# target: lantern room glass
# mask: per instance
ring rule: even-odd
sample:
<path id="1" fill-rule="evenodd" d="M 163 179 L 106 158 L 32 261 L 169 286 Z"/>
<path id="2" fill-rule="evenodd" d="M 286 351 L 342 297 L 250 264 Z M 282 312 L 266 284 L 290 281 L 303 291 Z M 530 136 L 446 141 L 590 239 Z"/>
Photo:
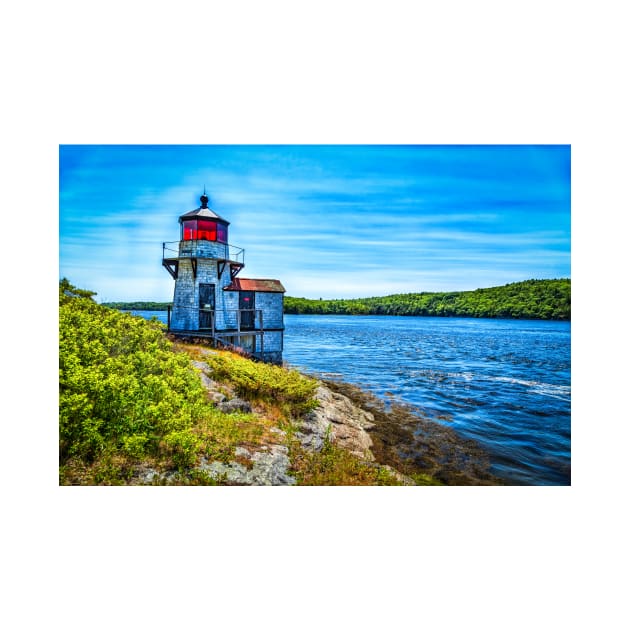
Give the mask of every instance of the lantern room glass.
<path id="1" fill-rule="evenodd" d="M 191 219 L 182 222 L 182 240 L 199 240 L 218 241 L 223 243 L 227 243 L 227 225 L 218 222 L 201 219 Z"/>
<path id="2" fill-rule="evenodd" d="M 226 243 L 228 242 L 227 233 L 227 226 L 221 223 L 217 223 L 217 239 L 219 242 Z"/>
<path id="3" fill-rule="evenodd" d="M 217 226 L 216 222 L 209 221 L 205 220 L 198 220 L 198 225 L 197 238 L 201 240 L 217 241 Z"/>

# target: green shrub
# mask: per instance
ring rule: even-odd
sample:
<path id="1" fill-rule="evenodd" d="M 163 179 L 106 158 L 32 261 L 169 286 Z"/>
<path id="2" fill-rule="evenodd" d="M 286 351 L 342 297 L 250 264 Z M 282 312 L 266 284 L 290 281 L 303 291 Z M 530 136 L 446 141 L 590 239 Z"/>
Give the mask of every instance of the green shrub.
<path id="1" fill-rule="evenodd" d="M 71 458 L 78 458 L 88 464 L 108 453 L 119 453 L 136 459 L 145 456 L 170 457 L 176 465 L 191 465 L 202 440 L 191 431 L 197 422 L 211 412 L 198 376 L 186 355 L 174 353 L 164 334 L 164 326 L 156 321 L 147 321 L 100 306 L 93 301 L 90 292 L 77 289 L 64 280 L 60 283 L 59 344 L 60 428 L 60 461 L 62 465 Z"/>
<path id="2" fill-rule="evenodd" d="M 306 377 L 296 371 L 273 365 L 253 361 L 236 355 L 216 354 L 206 359 L 213 377 L 219 380 L 225 380 L 233 384 L 239 396 L 248 400 L 263 400 L 269 402 L 275 402 L 288 408 L 294 416 L 299 416 L 315 408 L 319 404 L 313 398 L 317 385 L 317 381 Z"/>
<path id="3" fill-rule="evenodd" d="M 174 431 L 169 433 L 165 436 L 164 441 L 167 447 L 172 453 L 175 464 L 181 469 L 195 465 L 198 452 L 202 444 L 200 438 L 189 428 L 178 431 Z"/>
<path id="4" fill-rule="evenodd" d="M 132 435 L 122 437 L 122 450 L 131 456 L 140 459 L 145 453 L 145 448 L 150 439 L 145 435 Z"/>

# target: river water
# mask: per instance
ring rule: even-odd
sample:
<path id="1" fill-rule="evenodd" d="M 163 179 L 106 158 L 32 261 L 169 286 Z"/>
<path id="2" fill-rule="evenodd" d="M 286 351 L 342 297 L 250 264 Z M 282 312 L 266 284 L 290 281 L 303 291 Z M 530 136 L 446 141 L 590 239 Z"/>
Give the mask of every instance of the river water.
<path id="1" fill-rule="evenodd" d="M 463 437 L 475 439 L 489 456 L 493 473 L 512 485 L 569 485 L 571 458 L 571 328 L 569 322 L 457 318 L 378 316 L 285 315 L 285 361 L 304 372 L 327 378 L 337 378 L 361 386 L 386 400 L 397 400 L 420 406 L 428 416 L 453 428 Z M 166 313 L 137 312 L 146 317 L 153 314 L 165 322 Z"/>

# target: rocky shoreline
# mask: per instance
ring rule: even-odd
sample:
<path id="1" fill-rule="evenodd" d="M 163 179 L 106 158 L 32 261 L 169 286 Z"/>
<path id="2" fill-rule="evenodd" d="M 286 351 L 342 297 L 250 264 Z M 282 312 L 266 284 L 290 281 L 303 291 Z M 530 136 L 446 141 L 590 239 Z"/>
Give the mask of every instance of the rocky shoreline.
<path id="1" fill-rule="evenodd" d="M 417 485 L 418 476 L 430 476 L 443 485 L 494 485 L 501 482 L 487 472 L 488 464 L 483 454 L 474 443 L 458 438 L 454 431 L 422 416 L 421 410 L 401 404 L 386 405 L 376 397 L 355 386 L 343 382 L 319 380 L 315 396 L 318 406 L 299 421 L 292 435 L 306 452 L 320 452 L 328 442 L 347 451 L 367 464 L 385 468 L 401 485 Z M 231 485 L 264 486 L 290 486 L 298 483 L 291 471 L 287 432 L 277 427 L 270 427 L 267 442 L 255 446 L 243 445 L 236 448 L 233 459 L 228 462 L 201 460 L 195 470 L 220 483 Z M 210 400 L 224 413 L 257 413 L 258 409 L 236 395 L 230 385 L 212 380 L 209 365 L 203 361 L 193 361 Z M 162 473 L 150 468 L 144 468 L 136 474 L 134 482 L 140 484 L 168 484 L 177 482 L 177 472 Z"/>
<path id="2" fill-rule="evenodd" d="M 367 429 L 372 442 L 371 452 L 379 463 L 389 466 L 405 477 L 430 477 L 445 485 L 502 485 L 502 481 L 489 472 L 490 464 L 488 456 L 475 441 L 462 438 L 450 427 L 431 418 L 419 407 L 395 401 L 385 402 L 373 394 L 347 382 L 326 380 L 324 384 L 333 392 L 346 396 L 353 405 L 370 414 L 374 420 L 373 426 Z"/>

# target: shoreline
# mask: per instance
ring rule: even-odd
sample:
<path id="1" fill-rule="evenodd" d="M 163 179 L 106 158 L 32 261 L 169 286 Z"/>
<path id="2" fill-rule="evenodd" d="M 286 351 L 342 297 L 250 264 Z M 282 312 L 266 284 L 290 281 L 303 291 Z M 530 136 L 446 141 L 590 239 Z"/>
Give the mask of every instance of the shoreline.
<path id="1" fill-rule="evenodd" d="M 368 391 L 342 380 L 318 379 L 329 389 L 348 398 L 354 406 L 373 415 L 374 425 L 366 430 L 373 442 L 371 450 L 378 463 L 390 466 L 403 475 L 429 475 L 446 485 L 505 485 L 501 479 L 489 472 L 490 464 L 489 457 L 475 441 L 460 437 L 453 428 L 443 425 L 428 417 L 420 407 L 401 402 L 384 400 Z"/>
<path id="2" fill-rule="evenodd" d="M 463 314 L 417 314 L 405 313 L 399 314 L 377 313 L 323 313 L 319 312 L 307 313 L 284 311 L 283 315 L 301 316 L 319 316 L 328 317 L 332 316 L 347 317 L 408 317 L 451 319 L 493 320 L 541 322 L 542 321 L 571 323 L 571 317 L 566 318 L 536 317 L 485 316 L 478 316 Z M 110 306 L 106 303 L 101 304 L 108 308 L 114 308 L 124 313 L 143 312 L 153 312 L 166 313 L 168 308 L 120 308 Z"/>
<path id="3" fill-rule="evenodd" d="M 404 485 L 437 485 L 429 482 L 434 480 L 443 485 L 505 485 L 505 481 L 489 472 L 490 458 L 476 441 L 459 436 L 455 430 L 432 419 L 418 406 L 400 401 L 386 400 L 359 386 L 340 379 L 328 379 L 316 374 L 310 374 L 299 367 L 285 361 L 280 368 L 287 371 L 294 371 L 306 378 L 317 382 L 318 389 L 314 397 L 320 405 L 296 422 L 298 439 L 304 449 L 319 454 L 327 437 L 331 444 L 343 449 L 363 461 L 389 469 L 397 480 Z M 214 381 L 207 363 L 193 360 L 194 367 L 200 371 L 203 384 L 213 398 L 226 383 Z M 204 355 L 231 350 L 211 348 L 202 339 L 201 343 L 193 343 Z M 233 482 L 244 481 L 246 476 L 234 473 L 231 478 Z M 258 451 L 240 454 L 240 458 L 251 459 Z M 286 467 L 275 477 L 282 482 Z M 237 406 L 243 402 L 235 394 L 233 400 Z M 254 359 L 239 353 L 239 357 L 259 363 Z M 229 467 L 220 469 L 230 474 L 235 471 Z"/>
<path id="4" fill-rule="evenodd" d="M 318 384 L 313 396 L 319 406 L 287 424 L 274 424 L 270 430 L 270 439 L 260 444 L 241 444 L 230 459 L 222 462 L 203 460 L 198 468 L 216 479 L 223 477 L 227 483 L 237 485 L 296 485 L 301 461 L 306 457 L 325 457 L 328 444 L 345 452 L 365 469 L 382 470 L 393 480 L 388 485 L 505 485 L 500 479 L 489 472 L 489 458 L 475 442 L 459 437 L 454 429 L 440 424 L 424 415 L 418 407 L 394 401 L 385 402 L 372 393 L 345 381 L 320 378 L 285 364 L 279 369 L 296 372 Z M 227 382 L 213 376 L 211 356 L 225 351 L 197 345 L 199 357 L 192 362 L 208 395 L 220 409 L 245 411 L 264 417 L 267 411 L 240 398 Z M 311 483 L 306 485 L 354 485 L 350 476 L 345 483 Z"/>

